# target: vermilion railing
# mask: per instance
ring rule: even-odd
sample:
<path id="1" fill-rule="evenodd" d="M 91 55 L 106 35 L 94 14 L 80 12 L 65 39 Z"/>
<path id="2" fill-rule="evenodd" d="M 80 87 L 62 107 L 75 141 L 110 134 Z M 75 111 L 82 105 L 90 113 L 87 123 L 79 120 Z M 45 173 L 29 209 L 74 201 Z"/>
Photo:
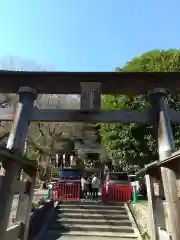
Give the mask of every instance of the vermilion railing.
<path id="1" fill-rule="evenodd" d="M 80 200 L 80 192 L 81 194 L 80 184 L 74 184 L 60 183 L 56 183 L 58 184 L 53 184 L 51 191 L 51 200 Z"/>
<path id="2" fill-rule="evenodd" d="M 101 200 L 105 202 L 112 201 L 120 201 L 131 202 L 132 198 L 133 190 L 132 186 L 127 186 L 119 184 L 110 184 L 107 186 L 104 184 L 102 184 L 101 195 Z"/>

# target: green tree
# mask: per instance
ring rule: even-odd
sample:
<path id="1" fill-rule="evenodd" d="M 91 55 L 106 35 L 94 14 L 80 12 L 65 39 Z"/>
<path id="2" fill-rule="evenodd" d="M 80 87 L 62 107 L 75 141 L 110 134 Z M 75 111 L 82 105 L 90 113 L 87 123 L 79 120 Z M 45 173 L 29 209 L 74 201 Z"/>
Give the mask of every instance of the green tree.
<path id="1" fill-rule="evenodd" d="M 119 164 L 119 163 L 125 166 L 139 165 L 137 166 L 142 167 L 146 164 L 157 159 L 158 158 L 157 154 L 156 131 L 154 126 L 146 125 L 141 125 L 134 123 L 130 124 L 101 124 L 101 132 L 102 142 L 105 146 L 109 154 L 109 158 Z M 139 57 L 133 59 L 129 62 L 122 68 L 116 68 L 116 71 L 121 72 L 176 72 L 180 71 L 180 50 L 171 50 L 165 51 L 155 50 L 150 52 L 146 53 Z M 119 95 L 106 95 L 103 99 L 103 109 L 139 110 L 140 111 L 150 106 L 150 104 L 146 96 L 146 95 L 133 96 Z M 168 94 L 166 98 L 168 105 L 176 110 L 180 110 L 180 94 L 172 95 Z M 180 147 L 180 127 L 175 124 L 172 127 L 175 139 L 176 148 Z"/>

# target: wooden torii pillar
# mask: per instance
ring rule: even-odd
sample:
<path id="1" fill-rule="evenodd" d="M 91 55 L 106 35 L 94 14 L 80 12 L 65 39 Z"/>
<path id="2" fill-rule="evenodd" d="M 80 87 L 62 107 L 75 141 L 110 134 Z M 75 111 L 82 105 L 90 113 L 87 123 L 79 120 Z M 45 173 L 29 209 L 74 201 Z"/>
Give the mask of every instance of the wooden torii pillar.
<path id="1" fill-rule="evenodd" d="M 167 104 L 165 102 L 165 95 L 166 91 L 163 89 L 154 89 L 150 94 L 151 101 L 154 112 L 154 116 L 156 120 L 156 124 L 158 140 L 158 146 L 159 162 L 169 158 L 175 150 L 174 140 L 173 136 L 169 117 Z M 180 202 L 178 196 L 176 180 L 176 172 L 171 168 L 165 167 L 161 167 L 161 172 L 163 185 L 168 208 L 168 215 L 170 235 L 172 240 L 180 240 L 180 229 L 179 225 L 180 221 Z M 151 204 L 152 199 L 150 192 L 154 192 L 153 191 L 151 175 L 146 175 L 146 179 L 147 187 L 149 191 L 149 204 Z M 152 240 L 160 239 L 158 230 L 156 229 L 152 230 Z M 159 208 L 162 208 L 162 202 L 159 206 Z M 157 225 L 157 222 L 153 223 Z M 161 215 L 163 214 L 161 211 Z M 152 208 L 153 210 L 153 205 Z"/>

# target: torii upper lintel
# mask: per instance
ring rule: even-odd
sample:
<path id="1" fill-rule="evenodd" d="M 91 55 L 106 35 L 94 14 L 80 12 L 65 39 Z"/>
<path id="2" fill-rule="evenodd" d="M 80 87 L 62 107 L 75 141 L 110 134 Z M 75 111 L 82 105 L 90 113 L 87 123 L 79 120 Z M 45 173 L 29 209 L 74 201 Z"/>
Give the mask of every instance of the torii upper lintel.
<path id="1" fill-rule="evenodd" d="M 132 73 L 122 72 L 124 73 L 110 72 L 103 73 L 99 72 L 84 72 L 80 73 L 70 72 L 36 72 L 4 71 L 0 71 L 0 93 L 17 93 L 20 87 L 27 86 L 36 89 L 38 93 L 51 94 L 80 94 L 81 90 L 80 82 L 98 82 L 102 83 L 101 90 L 102 94 L 115 93 L 121 93 L 133 95 L 144 93 L 149 91 L 155 88 L 162 88 L 167 89 L 171 91 L 180 91 L 180 78 L 178 78 L 178 74 L 168 73 Z"/>

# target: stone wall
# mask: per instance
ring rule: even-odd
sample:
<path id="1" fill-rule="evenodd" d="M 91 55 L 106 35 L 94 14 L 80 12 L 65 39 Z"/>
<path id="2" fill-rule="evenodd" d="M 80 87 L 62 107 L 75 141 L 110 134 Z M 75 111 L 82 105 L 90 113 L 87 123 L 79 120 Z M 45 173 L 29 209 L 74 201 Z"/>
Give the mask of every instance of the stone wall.
<path id="1" fill-rule="evenodd" d="M 131 210 L 133 213 L 136 219 L 137 224 L 143 237 L 143 239 L 150 239 L 148 231 L 148 203 L 145 201 L 140 201 L 136 203 L 131 203 Z M 167 208 L 165 203 L 164 206 L 165 204 L 164 211 L 165 209 L 165 213 L 166 225 L 167 223 Z"/>
<path id="2" fill-rule="evenodd" d="M 148 212 L 147 203 L 132 203 L 130 207 L 132 212 L 133 212 L 134 215 L 138 226 L 140 231 L 143 238 L 144 239 L 151 239 L 149 238 L 148 229 Z"/>

